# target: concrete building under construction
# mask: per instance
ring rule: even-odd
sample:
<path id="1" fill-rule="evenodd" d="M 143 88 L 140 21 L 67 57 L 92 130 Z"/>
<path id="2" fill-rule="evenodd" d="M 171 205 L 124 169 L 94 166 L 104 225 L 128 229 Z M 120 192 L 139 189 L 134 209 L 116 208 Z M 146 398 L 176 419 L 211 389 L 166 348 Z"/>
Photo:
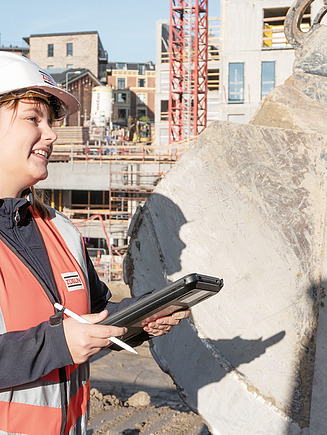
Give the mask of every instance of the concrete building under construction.
<path id="1" fill-rule="evenodd" d="M 151 108 L 141 113 L 151 98 L 145 91 L 153 93 L 153 83 L 155 75 L 155 135 L 151 145 L 146 145 L 139 140 L 132 142 L 128 138 L 112 137 L 103 142 L 87 142 L 87 127 L 84 135 L 82 125 L 75 131 L 59 127 L 57 131 L 59 136 L 49 171 L 49 178 L 39 186 L 47 191 L 51 203 L 71 217 L 81 230 L 97 264 L 107 277 L 110 269 L 110 278 L 122 279 L 121 263 L 128 241 L 128 225 L 138 206 L 143 203 L 166 172 L 172 167 L 189 143 L 175 144 L 169 134 L 169 95 L 170 90 L 169 55 L 170 51 L 169 34 L 169 21 L 158 21 L 157 26 L 157 59 L 155 71 L 152 64 L 109 63 L 106 68 L 107 82 L 113 89 L 117 113 L 125 109 L 124 122 L 128 128 L 128 116 L 132 114 L 130 93 L 138 95 L 139 104 L 135 105 L 133 114 L 151 116 Z M 293 49 L 286 41 L 282 33 L 281 24 L 290 5 L 290 1 L 274 0 L 249 3 L 245 0 L 224 0 L 221 5 L 221 20 L 215 16 L 208 20 L 208 39 L 207 124 L 219 119 L 244 123 L 253 115 L 261 99 L 275 86 L 282 83 L 290 73 L 294 57 Z M 68 85 L 73 92 L 78 83 L 79 74 L 73 75 L 73 68 Z M 310 20 L 311 12 L 309 7 L 304 17 L 304 28 Z"/>

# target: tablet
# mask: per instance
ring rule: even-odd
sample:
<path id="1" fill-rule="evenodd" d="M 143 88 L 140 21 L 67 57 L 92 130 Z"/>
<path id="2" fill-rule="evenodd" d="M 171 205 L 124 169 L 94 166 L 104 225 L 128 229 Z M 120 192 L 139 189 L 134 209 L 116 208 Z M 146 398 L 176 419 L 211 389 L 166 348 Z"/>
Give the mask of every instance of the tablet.
<path id="1" fill-rule="evenodd" d="M 107 316 L 100 324 L 111 325 L 122 327 L 123 326 L 128 328 L 128 332 L 124 336 L 124 340 L 135 336 L 142 332 L 144 326 L 150 322 L 158 318 L 170 315 L 174 312 L 189 308 L 218 293 L 223 286 L 223 280 L 218 278 L 204 275 L 196 273 L 192 273 L 174 282 L 163 289 L 147 294 L 137 301 L 129 306 L 112 315 Z"/>

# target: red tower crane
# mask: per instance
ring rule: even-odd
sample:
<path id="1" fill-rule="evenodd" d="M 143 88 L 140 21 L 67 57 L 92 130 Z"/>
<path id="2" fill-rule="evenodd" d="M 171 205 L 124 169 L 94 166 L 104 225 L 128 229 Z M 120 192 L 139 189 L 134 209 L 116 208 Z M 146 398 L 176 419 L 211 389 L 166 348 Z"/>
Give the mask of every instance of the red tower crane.
<path id="1" fill-rule="evenodd" d="M 170 29 L 169 40 L 170 54 L 169 58 L 170 66 L 169 118 L 169 136 L 171 143 L 197 136 L 206 126 L 207 104 L 207 71 L 208 49 L 208 0 L 171 0 L 170 17 Z"/>

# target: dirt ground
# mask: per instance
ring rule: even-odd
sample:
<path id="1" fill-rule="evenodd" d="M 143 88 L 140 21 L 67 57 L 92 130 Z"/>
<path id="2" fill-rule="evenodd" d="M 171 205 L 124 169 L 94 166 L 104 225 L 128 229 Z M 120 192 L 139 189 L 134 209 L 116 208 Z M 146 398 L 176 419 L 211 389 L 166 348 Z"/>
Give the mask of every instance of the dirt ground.
<path id="1" fill-rule="evenodd" d="M 152 357 L 148 343 L 144 343 L 136 348 L 138 355 L 132 354 L 124 350 L 117 352 L 108 349 L 95 356 L 91 361 L 91 395 L 90 418 L 87 435 L 134 435 L 138 434 L 147 435 L 164 435 L 168 434 L 185 435 L 210 435 L 208 428 L 198 415 L 192 412 L 182 400 L 171 378 L 160 369 Z M 114 296 L 112 300 L 116 301 L 129 296 L 129 288 L 122 283 L 111 283 L 110 288 Z"/>

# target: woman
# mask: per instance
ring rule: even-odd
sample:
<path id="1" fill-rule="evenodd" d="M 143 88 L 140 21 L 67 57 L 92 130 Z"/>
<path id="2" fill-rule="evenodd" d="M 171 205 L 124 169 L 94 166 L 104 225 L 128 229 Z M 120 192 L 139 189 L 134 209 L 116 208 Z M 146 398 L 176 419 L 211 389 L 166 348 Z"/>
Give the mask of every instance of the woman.
<path id="1" fill-rule="evenodd" d="M 114 312 L 133 302 L 133 299 L 125 299 L 119 304 L 107 303 L 111 295 L 105 284 L 101 283 L 86 252 L 81 236 L 70 221 L 60 213 L 45 206 L 36 196 L 33 185 L 47 177 L 47 167 L 56 135 L 51 127 L 52 122 L 78 110 L 78 103 L 73 96 L 58 87 L 52 78 L 35 64 L 26 58 L 10 53 L 0 52 L 0 304 L 0 433 L 47 434 L 86 434 L 87 411 L 89 396 L 89 358 L 111 344 L 109 337 L 121 337 L 127 329 L 95 324 Z M 144 329 L 144 335 L 163 335 L 179 322 L 172 317 L 165 317 L 149 324 Z M 53 306 L 56 301 L 88 319 L 92 324 L 82 324 L 71 318 L 63 318 L 62 312 L 56 312 Z M 189 317 L 190 313 L 186 311 L 184 316 Z"/>

